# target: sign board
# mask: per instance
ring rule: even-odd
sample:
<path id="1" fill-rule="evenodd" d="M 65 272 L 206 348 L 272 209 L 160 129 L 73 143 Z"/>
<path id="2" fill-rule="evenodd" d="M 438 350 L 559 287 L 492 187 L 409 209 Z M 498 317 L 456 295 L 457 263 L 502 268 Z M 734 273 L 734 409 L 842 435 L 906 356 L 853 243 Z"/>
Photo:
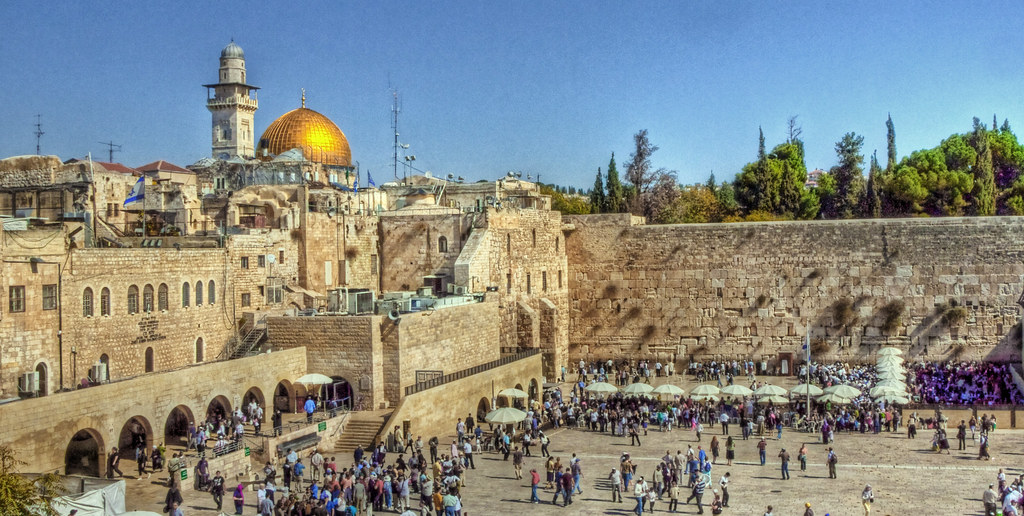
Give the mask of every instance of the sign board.
<path id="1" fill-rule="evenodd" d="M 245 447 L 244 450 L 244 456 L 249 457 L 250 455 L 250 449 L 249 447 Z"/>
<path id="2" fill-rule="evenodd" d="M 187 478 L 187 471 L 186 469 L 182 469 L 180 472 L 180 476 L 182 481 L 186 480 Z"/>
<path id="3" fill-rule="evenodd" d="M 318 423 L 318 432 L 320 432 L 325 431 L 327 426 L 326 421 L 325 421 Z"/>

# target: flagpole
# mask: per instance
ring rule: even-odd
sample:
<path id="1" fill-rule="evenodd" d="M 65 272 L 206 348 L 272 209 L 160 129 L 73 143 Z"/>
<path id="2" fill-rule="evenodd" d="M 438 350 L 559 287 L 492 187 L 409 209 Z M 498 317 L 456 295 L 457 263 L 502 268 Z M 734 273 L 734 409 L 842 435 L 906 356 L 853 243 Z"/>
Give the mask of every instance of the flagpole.
<path id="1" fill-rule="evenodd" d="M 808 326 L 805 336 L 806 360 L 805 385 L 807 398 L 806 415 L 807 422 L 809 425 L 811 405 L 809 385 L 810 365 L 810 358 L 811 354 L 810 343 L 810 327 Z"/>

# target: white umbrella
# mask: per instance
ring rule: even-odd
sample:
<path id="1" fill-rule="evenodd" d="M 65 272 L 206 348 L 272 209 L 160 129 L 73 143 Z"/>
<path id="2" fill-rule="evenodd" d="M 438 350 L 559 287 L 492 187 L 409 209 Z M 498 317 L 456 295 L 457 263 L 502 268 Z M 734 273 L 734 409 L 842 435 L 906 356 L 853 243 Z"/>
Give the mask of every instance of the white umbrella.
<path id="1" fill-rule="evenodd" d="M 884 395 L 897 395 L 904 396 L 907 394 L 904 386 L 900 387 L 887 385 L 885 386 L 876 386 L 870 390 L 870 396 L 874 398 Z"/>
<path id="2" fill-rule="evenodd" d="M 854 398 L 860 395 L 861 391 L 858 389 L 849 385 L 841 384 L 828 387 L 823 391 L 827 394 L 834 394 L 843 398 Z"/>
<path id="3" fill-rule="evenodd" d="M 651 385 L 647 384 L 639 383 L 633 383 L 623 388 L 622 393 L 629 395 L 644 395 L 652 392 L 654 389 Z"/>
<path id="4" fill-rule="evenodd" d="M 885 394 L 876 398 L 876 401 L 884 401 L 888 403 L 904 404 L 908 404 L 910 401 L 909 397 L 906 396 L 906 393 L 901 394 Z"/>
<path id="5" fill-rule="evenodd" d="M 652 390 L 652 392 L 657 394 L 672 395 L 672 396 L 685 394 L 685 390 L 673 384 L 664 384 Z"/>
<path id="6" fill-rule="evenodd" d="M 691 393 L 691 398 L 697 401 L 719 401 L 719 396 L 711 394 L 702 394 L 692 395 Z"/>
<path id="7" fill-rule="evenodd" d="M 767 395 L 758 399 L 758 403 L 762 404 L 766 404 L 771 403 L 776 405 L 785 404 L 789 404 L 789 399 L 783 396 L 777 395 Z"/>
<path id="8" fill-rule="evenodd" d="M 742 385 L 735 384 L 720 388 L 720 394 L 734 397 L 740 397 L 749 396 L 753 394 L 752 390 Z"/>
<path id="9" fill-rule="evenodd" d="M 321 385 L 334 383 L 334 380 L 325 375 L 316 373 L 309 373 L 295 380 L 295 383 L 298 383 L 308 385 Z"/>
<path id="10" fill-rule="evenodd" d="M 850 403 L 851 399 L 847 397 L 840 396 L 835 394 L 830 393 L 819 397 L 817 399 L 818 402 L 823 403 L 830 402 L 835 404 L 844 405 Z"/>
<path id="11" fill-rule="evenodd" d="M 585 387 L 584 390 L 588 392 L 595 393 L 602 393 L 604 394 L 618 392 L 618 388 L 613 385 L 606 382 L 595 382 Z"/>
<path id="12" fill-rule="evenodd" d="M 716 396 L 720 393 L 720 389 L 714 385 L 706 384 L 702 384 L 691 390 L 691 396 L 695 398 L 699 397 L 708 396 Z"/>
<path id="13" fill-rule="evenodd" d="M 903 354 L 902 350 L 892 347 L 886 347 L 879 350 L 877 354 L 880 356 L 897 356 Z"/>
<path id="14" fill-rule="evenodd" d="M 906 373 L 904 372 L 893 370 L 886 370 L 878 373 L 878 378 L 882 380 L 893 380 L 902 381 L 906 378 Z"/>
<path id="15" fill-rule="evenodd" d="M 513 388 L 508 388 L 498 392 L 498 396 L 505 396 L 513 398 L 522 398 L 524 399 L 528 397 L 527 393 L 519 389 Z"/>
<path id="16" fill-rule="evenodd" d="M 510 424 L 517 423 L 523 420 L 527 417 L 527 413 L 518 409 L 508 407 L 504 407 L 495 410 L 489 413 L 485 416 L 485 420 L 489 423 L 498 424 Z"/>
<path id="17" fill-rule="evenodd" d="M 823 393 L 822 389 L 814 385 L 808 384 L 800 384 L 795 387 L 789 391 L 790 396 L 802 396 L 806 397 L 809 393 L 812 396 L 817 396 Z"/>
<path id="18" fill-rule="evenodd" d="M 892 387 L 901 389 L 906 391 L 906 384 L 902 381 L 894 379 L 885 379 L 880 381 L 875 384 L 875 387 Z"/>
<path id="19" fill-rule="evenodd" d="M 758 397 L 765 396 L 783 396 L 787 394 L 787 391 L 783 388 L 775 385 L 767 384 L 759 388 L 754 391 L 753 395 Z"/>

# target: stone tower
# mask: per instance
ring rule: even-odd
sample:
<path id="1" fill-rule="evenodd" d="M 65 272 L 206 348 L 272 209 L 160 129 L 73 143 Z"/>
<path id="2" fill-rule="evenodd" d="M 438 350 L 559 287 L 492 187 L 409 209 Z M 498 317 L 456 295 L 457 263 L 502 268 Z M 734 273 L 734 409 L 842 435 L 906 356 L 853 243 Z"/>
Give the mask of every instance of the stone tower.
<path id="1" fill-rule="evenodd" d="M 254 135 L 254 113 L 258 108 L 257 87 L 247 84 L 244 53 L 242 49 L 232 41 L 220 53 L 219 83 L 203 85 L 208 89 L 207 106 L 212 115 L 212 156 L 217 159 L 229 159 L 236 156 L 251 158 L 255 156 Z"/>

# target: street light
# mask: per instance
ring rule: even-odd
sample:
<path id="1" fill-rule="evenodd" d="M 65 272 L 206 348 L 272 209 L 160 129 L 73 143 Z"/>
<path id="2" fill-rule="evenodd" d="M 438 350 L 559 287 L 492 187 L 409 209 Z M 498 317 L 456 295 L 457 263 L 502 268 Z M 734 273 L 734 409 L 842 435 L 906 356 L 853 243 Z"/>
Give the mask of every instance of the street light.
<path id="1" fill-rule="evenodd" d="M 406 181 L 409 174 L 409 168 L 412 168 L 412 164 L 416 159 L 416 155 L 409 155 L 404 157 L 405 162 L 406 166 L 406 177 L 402 179 Z M 409 147 L 405 144 L 405 148 Z"/>

